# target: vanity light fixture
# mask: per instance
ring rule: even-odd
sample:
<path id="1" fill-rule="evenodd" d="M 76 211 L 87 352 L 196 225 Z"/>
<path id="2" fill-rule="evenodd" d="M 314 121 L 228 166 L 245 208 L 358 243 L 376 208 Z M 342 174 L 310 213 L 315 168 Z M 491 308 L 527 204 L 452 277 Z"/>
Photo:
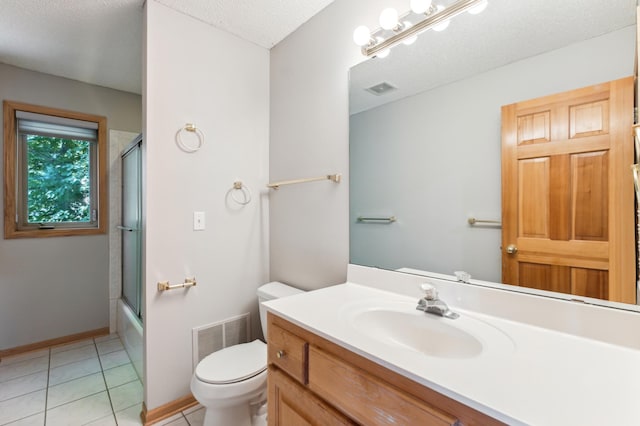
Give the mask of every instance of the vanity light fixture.
<path id="1" fill-rule="evenodd" d="M 409 44 L 413 43 L 419 34 L 429 29 L 437 31 L 442 31 L 447 28 L 452 18 L 466 11 L 474 15 L 482 12 L 488 6 L 488 0 L 458 0 L 446 7 L 441 5 L 434 5 L 431 0 L 411 0 L 410 4 L 411 10 L 400 17 L 398 13 L 394 8 L 387 8 L 382 11 L 379 21 L 380 28 L 372 32 L 364 25 L 357 27 L 353 34 L 354 42 L 362 48 L 363 55 L 382 58 L 388 56 L 390 48 L 400 43 Z"/>

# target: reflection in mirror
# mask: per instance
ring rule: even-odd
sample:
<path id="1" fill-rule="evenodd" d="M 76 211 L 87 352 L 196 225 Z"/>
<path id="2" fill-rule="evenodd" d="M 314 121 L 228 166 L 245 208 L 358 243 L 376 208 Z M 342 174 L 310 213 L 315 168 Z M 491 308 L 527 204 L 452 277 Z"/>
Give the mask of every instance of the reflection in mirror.
<path id="1" fill-rule="evenodd" d="M 370 59 L 352 68 L 350 76 L 350 263 L 389 269 L 409 268 L 450 275 L 459 270 L 470 272 L 472 278 L 498 283 L 503 281 L 502 227 L 494 222 L 469 224 L 469 218 L 501 222 L 503 212 L 501 188 L 502 106 L 540 98 L 634 75 L 636 27 L 634 0 L 614 0 L 603 9 L 601 1 L 523 1 L 493 0 L 481 15 L 458 17 L 445 32 L 424 32 L 412 46 L 394 46 L 389 57 Z M 632 297 L 623 300 L 603 294 L 603 298 L 635 304 L 636 285 L 633 273 L 621 284 Z M 539 283 L 529 283 L 534 288 L 571 292 L 546 285 L 550 274 L 540 274 Z M 622 167 L 629 173 L 623 184 L 634 185 L 628 163 Z M 569 269 L 579 288 L 580 274 Z M 396 220 L 357 221 L 359 217 Z M 635 235 L 633 221 L 624 232 Z M 600 297 L 586 291 L 582 296 Z M 609 228 L 616 219 L 609 218 Z"/>

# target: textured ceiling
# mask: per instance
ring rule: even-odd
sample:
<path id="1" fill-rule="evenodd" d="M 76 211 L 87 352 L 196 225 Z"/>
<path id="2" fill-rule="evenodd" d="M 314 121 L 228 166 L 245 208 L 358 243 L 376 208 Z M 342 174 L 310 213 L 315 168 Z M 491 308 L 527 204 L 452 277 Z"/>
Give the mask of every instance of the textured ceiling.
<path id="1" fill-rule="evenodd" d="M 269 49 L 275 45 L 335 0 L 180 0 L 155 0 L 160 3 L 249 41 Z"/>
<path id="2" fill-rule="evenodd" d="M 24 68 L 135 93 L 141 93 L 142 23 L 142 0 L 0 0 L 0 62 Z"/>
<path id="3" fill-rule="evenodd" d="M 141 93 L 141 78 L 143 7 L 144 0 L 0 0 L 0 62 L 28 69 L 134 93 Z M 196 18 L 266 48 L 272 47 L 334 0 L 148 0 L 158 2 L 185 14 Z"/>
<path id="4" fill-rule="evenodd" d="M 393 48 L 389 56 L 383 59 L 375 58 L 366 61 L 353 68 L 350 75 L 350 113 L 356 113 L 401 98 L 475 75 L 523 59 L 636 24 L 636 0 L 515 0 L 489 0 L 489 7 L 479 15 L 462 14 L 452 20 L 450 26 L 443 32 L 427 31 L 419 36 L 417 41 L 411 46 L 400 45 Z M 384 81 L 398 88 L 384 96 L 376 96 L 365 90 Z M 443 0 L 446 5 L 454 0 Z"/>
<path id="5" fill-rule="evenodd" d="M 397 75 L 396 65 L 405 61 L 401 56 L 407 56 L 411 62 L 404 68 L 426 67 L 418 81 L 395 79 L 401 88 L 392 96 L 406 96 L 405 88 L 415 85 L 427 89 L 524 58 L 635 23 L 635 0 L 490 0 L 489 8 L 477 17 L 466 14 L 455 19 L 447 30 L 441 33 L 428 32 L 420 36 L 416 45 L 395 47 L 390 57 L 375 66 L 390 75 Z M 0 62 L 46 73 L 135 93 L 141 93 L 141 76 L 143 0 L 0 0 Z M 272 47 L 334 0 L 147 0 L 155 1 L 215 26 L 266 48 Z M 357 68 L 362 74 L 362 86 L 367 87 L 381 82 L 379 77 L 367 73 L 367 64 Z M 366 102 L 361 94 L 351 99 L 355 110 L 364 108 L 358 102 Z M 442 0 L 446 5 L 453 0 Z M 387 102 L 378 97 L 377 102 Z"/>

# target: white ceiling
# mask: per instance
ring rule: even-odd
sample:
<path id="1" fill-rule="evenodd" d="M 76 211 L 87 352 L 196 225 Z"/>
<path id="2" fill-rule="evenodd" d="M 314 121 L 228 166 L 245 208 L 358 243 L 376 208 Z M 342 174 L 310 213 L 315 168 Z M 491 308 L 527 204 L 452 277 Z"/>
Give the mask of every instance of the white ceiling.
<path id="1" fill-rule="evenodd" d="M 141 78 L 143 7 L 144 0 L 0 0 L 0 62 L 28 69 L 134 93 L 141 93 Z M 334 0 L 148 0 L 160 3 L 266 48 L 272 47 Z"/>
<path id="2" fill-rule="evenodd" d="M 419 83 L 427 89 L 517 60 L 630 25 L 635 23 L 635 0 L 490 0 L 489 8 L 481 14 L 474 16 L 466 14 L 455 19 L 447 30 L 441 33 L 427 32 L 412 46 L 397 46 L 384 64 L 380 59 L 374 74 L 367 76 L 366 66 L 359 66 L 363 87 L 380 83 L 378 71 L 382 67 L 390 75 L 394 75 L 401 56 L 407 55 L 412 62 L 408 68 L 426 67 L 418 81 L 398 81 L 403 88 Z M 0 62 L 63 77 L 135 93 L 141 93 L 143 0 L 0 0 Z M 334 0 L 154 0 L 266 48 L 271 48 Z M 351 98 L 353 110 L 361 109 L 357 104 L 360 100 Z M 447 4 L 454 0 L 440 0 Z M 399 90 L 394 96 L 401 97 Z"/>

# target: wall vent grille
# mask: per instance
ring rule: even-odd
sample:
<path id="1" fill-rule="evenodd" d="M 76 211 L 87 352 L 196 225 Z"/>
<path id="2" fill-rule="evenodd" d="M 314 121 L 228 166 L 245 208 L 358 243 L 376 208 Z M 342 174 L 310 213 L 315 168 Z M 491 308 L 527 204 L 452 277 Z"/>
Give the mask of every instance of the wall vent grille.
<path id="1" fill-rule="evenodd" d="M 203 325 L 192 329 L 193 361 L 193 370 L 203 358 L 212 353 L 227 347 L 242 343 L 248 343 L 250 336 L 250 313 L 245 314 L 233 317 L 214 323 Z"/>

